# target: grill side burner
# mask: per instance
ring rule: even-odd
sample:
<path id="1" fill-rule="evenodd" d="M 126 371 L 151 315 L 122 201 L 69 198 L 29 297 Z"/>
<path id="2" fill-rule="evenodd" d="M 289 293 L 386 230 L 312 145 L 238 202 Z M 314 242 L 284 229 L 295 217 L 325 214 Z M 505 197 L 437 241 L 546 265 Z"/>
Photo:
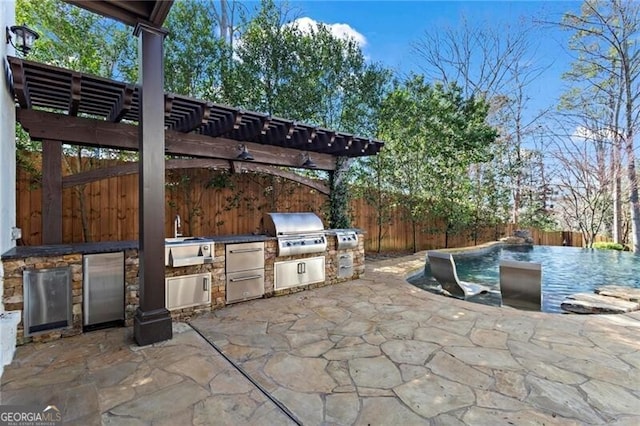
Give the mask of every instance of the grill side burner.
<path id="1" fill-rule="evenodd" d="M 302 254 L 317 253 L 324 252 L 327 247 L 327 243 L 322 222 L 318 216 L 313 213 L 267 213 L 264 218 L 264 225 L 265 231 L 268 235 L 277 237 L 278 243 L 278 256 L 290 256 Z"/>
<path id="2" fill-rule="evenodd" d="M 334 231 L 337 239 L 337 250 L 355 249 L 358 245 L 358 237 L 355 231 L 346 230 L 344 231 Z"/>

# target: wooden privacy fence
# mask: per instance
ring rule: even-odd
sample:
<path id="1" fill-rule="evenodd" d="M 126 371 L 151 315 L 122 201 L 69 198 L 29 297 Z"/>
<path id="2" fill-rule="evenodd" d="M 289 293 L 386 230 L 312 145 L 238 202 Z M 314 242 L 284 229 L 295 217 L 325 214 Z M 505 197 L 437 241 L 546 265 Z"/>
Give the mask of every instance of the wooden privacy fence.
<path id="1" fill-rule="evenodd" d="M 204 169 L 167 170 L 166 181 L 165 236 L 173 236 L 173 220 L 177 213 L 181 216 L 183 235 L 204 236 L 261 233 L 263 213 L 275 211 L 281 212 L 312 211 L 322 217 L 326 226 L 327 196 L 307 186 L 277 176 L 249 173 L 233 173 Z M 138 239 L 138 174 L 130 174 L 63 189 L 63 243 L 132 240 Z M 42 215 L 41 188 L 33 183 L 32 175 L 19 167 L 17 179 L 17 226 L 22 228 L 22 245 L 38 245 L 42 243 L 41 219 Z M 413 229 L 411 223 L 402 219 L 402 212 L 398 208 L 392 212 L 391 219 L 382 228 L 380 251 L 411 251 L 413 246 Z M 378 251 L 377 210 L 360 197 L 350 203 L 351 226 L 363 229 L 366 251 Z M 512 233 L 512 225 L 482 230 L 473 239 L 468 231 L 449 236 L 449 247 L 462 247 L 487 242 Z M 429 233 L 418 231 L 416 237 L 417 250 L 445 247 L 445 235 L 441 232 Z M 531 230 L 535 244 L 561 245 L 568 233 Z M 436 219 L 418 225 L 417 229 L 442 229 Z M 571 233 L 570 245 L 581 246 L 582 239 L 579 233 Z M 101 160 L 103 167 L 116 161 Z"/>

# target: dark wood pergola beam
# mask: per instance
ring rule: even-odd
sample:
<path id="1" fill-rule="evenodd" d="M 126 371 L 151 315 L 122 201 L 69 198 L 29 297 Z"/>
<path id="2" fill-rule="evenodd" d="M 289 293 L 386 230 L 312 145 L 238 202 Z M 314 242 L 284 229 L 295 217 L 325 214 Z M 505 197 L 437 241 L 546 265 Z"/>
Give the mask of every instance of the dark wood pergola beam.
<path id="1" fill-rule="evenodd" d="M 297 182 L 312 188 L 323 194 L 330 195 L 330 189 L 326 183 L 313 179 L 275 167 L 267 165 L 248 162 L 233 161 L 214 159 L 170 159 L 165 162 L 165 170 L 196 168 L 205 168 L 217 170 L 233 170 L 236 174 L 245 171 L 263 173 L 281 177 L 293 181 Z M 62 188 L 64 189 L 73 187 L 79 185 L 87 184 L 109 178 L 134 174 L 138 173 L 138 162 L 130 162 L 113 166 L 90 170 L 62 177 Z"/>
<path id="2" fill-rule="evenodd" d="M 17 119 L 34 140 L 50 139 L 76 145 L 117 149 L 133 151 L 138 151 L 138 127 L 134 125 L 76 117 L 42 111 L 17 109 Z M 185 134 L 173 131 L 165 131 L 165 154 L 231 160 L 236 160 L 238 155 L 238 145 L 244 143 L 251 153 L 257 163 L 264 163 L 277 166 L 299 167 L 300 150 L 248 142 L 242 142 L 225 138 L 218 138 L 192 133 Z M 320 170 L 334 170 L 336 165 L 333 155 L 314 153 L 313 159 Z"/>

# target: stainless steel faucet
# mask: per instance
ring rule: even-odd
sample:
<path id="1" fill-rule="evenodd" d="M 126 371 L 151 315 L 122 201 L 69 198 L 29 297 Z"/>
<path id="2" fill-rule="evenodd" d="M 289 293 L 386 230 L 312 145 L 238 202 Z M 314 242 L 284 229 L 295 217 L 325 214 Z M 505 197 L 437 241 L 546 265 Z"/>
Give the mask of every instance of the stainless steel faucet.
<path id="1" fill-rule="evenodd" d="M 183 234 L 179 232 L 179 229 L 181 229 L 181 219 L 179 214 L 178 213 L 175 217 L 174 222 L 174 236 L 175 238 L 183 236 L 181 235 Z"/>

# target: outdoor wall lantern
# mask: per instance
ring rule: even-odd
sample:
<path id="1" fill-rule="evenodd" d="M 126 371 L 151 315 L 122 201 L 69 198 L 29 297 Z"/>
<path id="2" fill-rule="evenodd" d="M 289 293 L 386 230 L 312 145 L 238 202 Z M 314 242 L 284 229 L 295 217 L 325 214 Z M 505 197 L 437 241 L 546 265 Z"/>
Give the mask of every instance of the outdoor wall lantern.
<path id="1" fill-rule="evenodd" d="M 316 168 L 317 166 L 310 157 L 308 153 L 304 152 L 305 153 L 301 153 L 301 159 L 302 163 L 301 165 L 302 167 L 311 168 Z"/>
<path id="2" fill-rule="evenodd" d="M 238 150 L 242 151 L 240 153 L 237 157 L 237 159 L 248 161 L 253 161 L 254 157 L 250 154 L 245 144 L 242 144 L 238 145 Z"/>
<path id="3" fill-rule="evenodd" d="M 21 52 L 25 58 L 32 47 L 34 42 L 39 38 L 39 34 L 23 24 L 21 25 L 6 27 L 6 43 L 12 45 L 17 50 Z M 15 44 L 12 35 L 12 33 L 15 37 Z"/>

